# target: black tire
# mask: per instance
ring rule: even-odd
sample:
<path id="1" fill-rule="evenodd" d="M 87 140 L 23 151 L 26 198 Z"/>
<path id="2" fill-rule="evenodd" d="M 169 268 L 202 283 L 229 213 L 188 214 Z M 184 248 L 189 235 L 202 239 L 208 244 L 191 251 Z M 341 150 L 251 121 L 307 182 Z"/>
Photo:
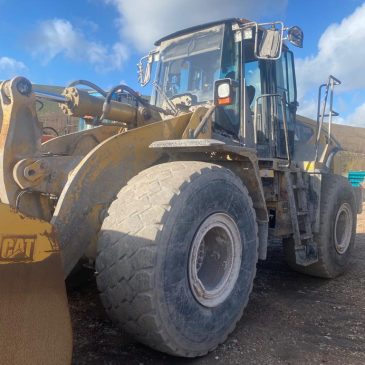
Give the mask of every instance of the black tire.
<path id="1" fill-rule="evenodd" d="M 314 239 L 318 246 L 319 262 L 305 267 L 295 264 L 294 240 L 291 238 L 283 240 L 286 259 L 290 267 L 299 272 L 317 277 L 328 278 L 334 278 L 343 273 L 344 273 L 350 262 L 355 243 L 356 229 L 357 209 L 356 202 L 352 187 L 346 178 L 336 175 L 329 174 L 323 175 L 322 182 L 320 212 L 320 230 L 319 234 L 315 235 Z M 349 233 L 349 239 L 344 251 L 342 252 L 340 246 L 335 244 L 335 230 L 342 228 L 339 226 L 344 207 L 348 210 L 348 215 L 352 216 L 350 220 L 345 220 L 344 227 Z M 336 218 L 339 213 L 340 219 Z"/>
<path id="2" fill-rule="evenodd" d="M 256 271 L 258 255 L 258 244 L 256 218 L 251 199 L 240 179 L 229 170 L 213 164 L 192 161 L 166 163 L 149 168 L 130 180 L 127 186 L 122 189 L 109 209 L 109 215 L 104 221 L 98 243 L 98 255 L 96 260 L 97 282 L 103 304 L 108 314 L 139 341 L 157 350 L 178 356 L 193 357 L 204 355 L 226 340 L 240 318 L 248 301 Z M 239 231 L 239 243 L 242 247 L 242 261 L 240 256 L 236 279 L 223 302 L 212 307 L 207 307 L 198 302 L 190 285 L 188 269 L 192 255 L 190 249 L 203 222 L 220 214 L 234 221 Z"/>

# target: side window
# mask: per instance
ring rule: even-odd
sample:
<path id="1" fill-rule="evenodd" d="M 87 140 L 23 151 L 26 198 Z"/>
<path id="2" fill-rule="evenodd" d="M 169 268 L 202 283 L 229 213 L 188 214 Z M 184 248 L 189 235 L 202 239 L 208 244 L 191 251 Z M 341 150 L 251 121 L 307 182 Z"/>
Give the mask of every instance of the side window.
<path id="1" fill-rule="evenodd" d="M 286 91 L 286 98 L 288 103 L 295 103 L 297 95 L 296 94 L 295 74 L 294 67 L 293 56 L 292 52 L 288 51 L 284 51 L 281 58 L 276 62 L 276 68 L 277 88 L 277 92 L 281 94 Z"/>
<path id="2" fill-rule="evenodd" d="M 305 125 L 301 124 L 297 122 L 295 128 L 295 140 L 296 142 L 307 143 L 313 136 L 314 134 L 313 129 Z"/>
<path id="3" fill-rule="evenodd" d="M 285 56 L 287 73 L 287 82 L 288 96 L 288 100 L 291 104 L 292 103 L 296 102 L 297 97 L 296 88 L 295 76 L 294 61 L 293 53 L 289 51 L 285 52 Z"/>
<path id="4" fill-rule="evenodd" d="M 266 110 L 267 98 L 260 98 L 263 93 L 262 88 L 262 78 L 261 71 L 262 61 L 255 59 L 245 62 L 245 76 L 247 99 L 248 105 L 253 118 L 255 118 L 256 122 L 256 137 L 258 145 L 262 145 L 265 146 L 265 149 L 269 147 L 270 131 L 270 127 L 268 122 Z M 257 114 L 255 117 L 254 115 L 255 110 Z M 257 103 L 257 110 L 255 109 Z"/>
<path id="5" fill-rule="evenodd" d="M 254 110 L 256 99 L 262 94 L 261 87 L 261 80 L 259 63 L 258 59 L 250 62 L 245 63 L 245 71 L 246 87 L 248 90 L 248 97 L 250 105 L 249 105 L 251 110 Z"/>
<path id="6" fill-rule="evenodd" d="M 295 75 L 293 58 L 293 54 L 289 50 L 284 50 L 280 59 L 275 62 L 276 88 L 276 92 L 281 95 L 286 94 L 286 104 L 283 111 L 281 103 L 277 98 L 277 118 L 278 118 L 276 126 L 276 156 L 280 158 L 287 158 L 285 131 L 284 130 L 284 114 L 286 118 L 288 137 L 288 143 L 289 151 L 292 155 L 294 148 L 295 118 L 297 104 L 296 103 L 296 92 Z"/>
<path id="7" fill-rule="evenodd" d="M 225 106 L 220 106 L 216 108 L 216 115 L 214 125 L 215 129 L 220 131 L 237 137 L 239 136 L 240 120 L 240 76 L 239 72 L 240 52 L 240 44 L 234 41 L 234 37 L 231 28 L 227 26 L 225 32 L 225 37 L 222 55 L 222 60 L 219 74 L 217 75 L 219 79 L 229 78 L 236 82 L 236 86 L 233 89 L 233 104 Z"/>

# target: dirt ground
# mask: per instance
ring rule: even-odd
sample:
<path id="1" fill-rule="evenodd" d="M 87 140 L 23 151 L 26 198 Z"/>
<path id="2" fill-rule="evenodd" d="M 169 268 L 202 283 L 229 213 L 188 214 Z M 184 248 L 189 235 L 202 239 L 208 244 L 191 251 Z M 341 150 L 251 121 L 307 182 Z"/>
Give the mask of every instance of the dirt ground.
<path id="1" fill-rule="evenodd" d="M 122 364 L 135 365 L 166 364 L 193 365 L 228 364 L 354 364 L 365 365 L 365 212 L 359 218 L 358 226 L 357 245 L 352 265 L 346 274 L 334 280 L 324 280 L 308 277 L 291 271 L 285 263 L 280 244 L 273 243 L 270 248 L 268 260 L 259 264 L 253 292 L 250 301 L 238 326 L 225 343 L 205 357 L 191 360 L 171 357 L 151 350 L 135 342 L 119 329 L 112 325 L 104 313 L 98 296 L 94 278 L 89 272 L 85 271 L 86 283 L 78 287 L 75 282 L 67 284 L 74 332 L 74 364 L 104 364 L 113 365 Z"/>

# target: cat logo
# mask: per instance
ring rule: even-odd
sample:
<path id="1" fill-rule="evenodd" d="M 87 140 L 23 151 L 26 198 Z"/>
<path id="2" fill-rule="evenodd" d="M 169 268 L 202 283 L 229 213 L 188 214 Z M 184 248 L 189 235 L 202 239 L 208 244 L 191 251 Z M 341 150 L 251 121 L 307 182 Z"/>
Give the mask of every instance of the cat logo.
<path id="1" fill-rule="evenodd" d="M 33 256 L 35 245 L 37 235 L 15 235 L 11 236 L 7 235 L 0 237 L 0 261 L 13 262 L 26 262 L 33 261 Z"/>

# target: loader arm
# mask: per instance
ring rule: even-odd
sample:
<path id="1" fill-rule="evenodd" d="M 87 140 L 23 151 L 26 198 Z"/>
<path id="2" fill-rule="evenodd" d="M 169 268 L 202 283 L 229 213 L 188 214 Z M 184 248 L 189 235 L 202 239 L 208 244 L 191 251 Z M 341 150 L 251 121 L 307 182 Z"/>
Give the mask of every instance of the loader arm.
<path id="1" fill-rule="evenodd" d="M 157 162 L 162 156 L 161 151 L 151 151 L 148 145 L 157 140 L 176 139 L 181 137 L 190 121 L 207 110 L 199 108 L 193 113 L 187 113 L 162 121 L 152 119 L 151 123 L 127 131 L 114 126 L 102 127 L 55 138 L 41 146 L 41 126 L 37 118 L 35 107 L 35 97 L 26 79 L 19 77 L 1 84 L 1 102 L 3 109 L 3 120 L 0 137 L 0 200 L 19 209 L 22 213 L 51 222 L 57 232 L 63 257 L 66 277 L 91 243 L 96 242 L 96 238 L 107 209 L 119 191 L 134 175 Z"/>

